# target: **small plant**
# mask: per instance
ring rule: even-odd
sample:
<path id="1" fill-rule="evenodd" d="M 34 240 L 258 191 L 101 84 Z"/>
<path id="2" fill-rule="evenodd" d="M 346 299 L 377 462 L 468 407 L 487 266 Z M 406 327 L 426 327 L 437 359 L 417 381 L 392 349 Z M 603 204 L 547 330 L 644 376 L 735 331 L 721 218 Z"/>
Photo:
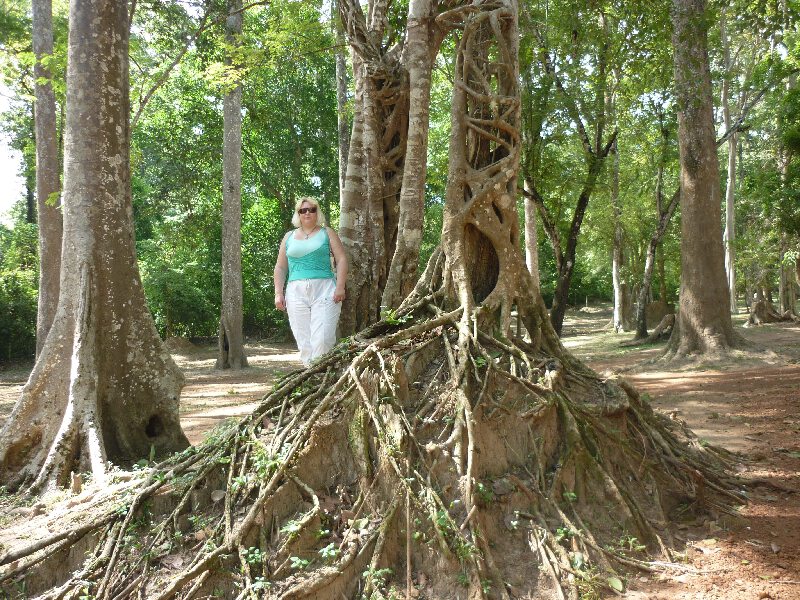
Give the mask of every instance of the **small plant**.
<path id="1" fill-rule="evenodd" d="M 577 501 L 578 497 L 576 493 L 572 491 L 565 491 L 563 494 L 563 498 L 567 501 L 571 503 L 573 503 Z"/>
<path id="2" fill-rule="evenodd" d="M 256 576 L 251 585 L 251 589 L 255 591 L 260 591 L 269 589 L 271 587 L 271 583 L 266 578 L 261 576 Z"/>
<path id="3" fill-rule="evenodd" d="M 296 556 L 290 556 L 290 565 L 293 570 L 304 570 L 310 563 L 310 561 Z"/>
<path id="4" fill-rule="evenodd" d="M 492 489 L 488 486 L 482 482 L 478 482 L 475 487 L 475 491 L 477 495 L 479 500 L 484 504 L 491 504 L 494 500 L 494 493 Z"/>
<path id="5" fill-rule="evenodd" d="M 316 535 L 317 539 L 321 539 L 330 535 L 331 531 L 325 528 L 321 528 L 316 532 L 315 536 Z"/>
<path id="6" fill-rule="evenodd" d="M 393 309 L 383 309 L 380 314 L 381 318 L 389 325 L 400 325 L 405 323 L 411 320 L 412 316 L 409 314 L 402 316 L 398 315 L 397 311 Z"/>
<path id="7" fill-rule="evenodd" d="M 381 588 L 385 587 L 387 578 L 392 575 L 393 571 L 391 568 L 374 569 L 370 568 L 362 573 L 362 576 L 367 583 L 371 583 L 374 588 Z"/>
<path id="8" fill-rule="evenodd" d="M 463 587 L 468 587 L 469 583 L 469 579 L 467 574 L 463 571 L 461 571 L 457 576 L 457 582 Z"/>
<path id="9" fill-rule="evenodd" d="M 264 557 L 263 553 L 259 548 L 255 547 L 250 547 L 245 551 L 244 556 L 246 562 L 251 565 L 260 564 L 263 562 Z"/>
<path id="10" fill-rule="evenodd" d="M 573 532 L 570 528 L 566 527 L 560 527 L 556 529 L 555 535 L 555 539 L 558 543 L 564 540 L 569 539 L 573 536 Z"/>
<path id="11" fill-rule="evenodd" d="M 301 523 L 295 520 L 289 520 L 280 530 L 281 533 L 286 533 L 291 540 L 301 531 L 302 527 Z"/>
<path id="12" fill-rule="evenodd" d="M 334 560 L 338 556 L 340 551 L 332 541 L 330 544 L 319 550 L 319 553 L 324 560 Z"/>

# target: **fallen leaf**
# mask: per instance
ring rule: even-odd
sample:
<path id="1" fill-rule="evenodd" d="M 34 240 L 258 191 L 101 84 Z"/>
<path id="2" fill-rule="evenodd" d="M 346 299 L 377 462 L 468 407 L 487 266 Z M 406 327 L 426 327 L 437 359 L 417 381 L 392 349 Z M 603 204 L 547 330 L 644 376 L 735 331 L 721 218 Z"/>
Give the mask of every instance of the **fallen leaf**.
<path id="1" fill-rule="evenodd" d="M 607 580 L 609 586 L 613 589 L 618 592 L 623 592 L 624 588 L 623 582 L 619 578 L 615 577 L 609 577 Z"/>
<path id="2" fill-rule="evenodd" d="M 226 494 L 225 490 L 216 490 L 212 491 L 210 496 L 212 501 L 215 503 L 218 502 L 224 498 Z"/>
<path id="3" fill-rule="evenodd" d="M 775 543 L 773 541 L 770 545 L 772 552 L 776 554 L 780 552 L 780 547 Z"/>

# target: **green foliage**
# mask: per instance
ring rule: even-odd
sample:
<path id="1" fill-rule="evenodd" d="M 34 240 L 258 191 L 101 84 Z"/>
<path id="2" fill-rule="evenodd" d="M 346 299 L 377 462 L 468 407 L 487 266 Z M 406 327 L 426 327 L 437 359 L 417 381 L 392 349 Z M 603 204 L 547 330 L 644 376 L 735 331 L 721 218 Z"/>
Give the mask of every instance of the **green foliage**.
<path id="1" fill-rule="evenodd" d="M 31 357 L 35 354 L 38 287 L 37 230 L 35 225 L 19 222 L 12 230 L 0 225 L 0 341 L 0 360 L 4 361 Z"/>

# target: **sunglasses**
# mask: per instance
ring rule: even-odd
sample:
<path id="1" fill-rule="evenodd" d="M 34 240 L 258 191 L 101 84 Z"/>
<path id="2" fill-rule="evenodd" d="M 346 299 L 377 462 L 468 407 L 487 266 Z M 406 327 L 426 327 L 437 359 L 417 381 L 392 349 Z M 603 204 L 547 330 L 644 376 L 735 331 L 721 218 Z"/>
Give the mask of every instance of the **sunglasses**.
<path id="1" fill-rule="evenodd" d="M 298 214 L 306 214 L 311 213 L 313 214 L 317 212 L 317 208 L 315 207 L 306 207 L 298 209 Z"/>

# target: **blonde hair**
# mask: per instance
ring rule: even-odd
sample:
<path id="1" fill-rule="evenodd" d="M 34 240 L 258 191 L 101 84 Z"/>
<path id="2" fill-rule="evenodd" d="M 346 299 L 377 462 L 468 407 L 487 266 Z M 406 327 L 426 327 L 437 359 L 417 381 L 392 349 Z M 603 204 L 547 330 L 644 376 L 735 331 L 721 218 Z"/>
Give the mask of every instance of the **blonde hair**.
<path id="1" fill-rule="evenodd" d="M 314 198 L 310 197 L 300 197 L 297 201 L 294 210 L 293 216 L 291 221 L 294 226 L 300 228 L 300 219 L 298 211 L 304 202 L 308 203 L 317 208 L 316 214 L 317 218 L 316 225 L 322 227 L 326 227 L 326 219 L 324 214 L 322 211 L 318 201 Z"/>

